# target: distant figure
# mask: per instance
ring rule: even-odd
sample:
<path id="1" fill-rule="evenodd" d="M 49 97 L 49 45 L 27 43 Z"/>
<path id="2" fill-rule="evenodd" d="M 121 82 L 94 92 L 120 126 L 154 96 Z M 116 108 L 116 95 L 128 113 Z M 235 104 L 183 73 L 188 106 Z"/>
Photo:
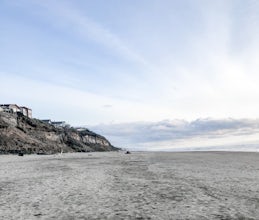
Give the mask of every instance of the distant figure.
<path id="1" fill-rule="evenodd" d="M 38 153 L 37 151 L 37 155 L 45 155 L 46 154 L 42 149 L 39 149 Z"/>
<path id="2" fill-rule="evenodd" d="M 18 156 L 24 156 L 24 155 L 21 151 L 20 153 L 19 151 Z"/>
<path id="3" fill-rule="evenodd" d="M 131 154 L 131 152 L 130 151 L 126 151 L 125 155 L 126 154 Z"/>

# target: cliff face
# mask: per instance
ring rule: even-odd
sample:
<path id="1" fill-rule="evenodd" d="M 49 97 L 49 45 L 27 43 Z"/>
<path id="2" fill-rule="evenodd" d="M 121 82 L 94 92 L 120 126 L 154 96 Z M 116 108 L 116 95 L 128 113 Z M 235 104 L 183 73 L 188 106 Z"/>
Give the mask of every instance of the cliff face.
<path id="1" fill-rule="evenodd" d="M 73 128 L 57 128 L 52 125 L 48 124 L 36 119 L 31 119 L 25 116 L 0 112 L 0 153 L 17 153 L 21 152 L 26 153 L 44 153 L 49 154 L 61 152 L 80 152 L 103 151 L 109 151 L 118 150 L 117 148 L 113 147 L 107 139 L 97 134 L 86 129 L 79 131 Z"/>

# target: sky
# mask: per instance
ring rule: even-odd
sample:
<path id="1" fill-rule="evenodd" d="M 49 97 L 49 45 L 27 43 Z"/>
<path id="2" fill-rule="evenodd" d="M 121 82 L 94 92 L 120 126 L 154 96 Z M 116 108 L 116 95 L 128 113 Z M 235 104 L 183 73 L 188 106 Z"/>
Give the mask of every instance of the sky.
<path id="1" fill-rule="evenodd" d="M 90 0 L 0 0 L 0 103 L 14 103 L 32 108 L 34 117 L 41 119 L 63 120 L 74 126 L 87 126 L 106 135 L 117 145 L 122 145 L 144 149 L 163 149 L 171 149 L 176 138 L 174 134 L 175 130 L 170 130 L 171 138 L 163 134 L 164 130 L 157 129 L 156 134 L 162 138 L 154 139 L 147 135 L 145 140 L 139 140 L 134 132 L 150 132 L 151 128 L 169 123 L 169 127 L 179 126 L 178 122 L 185 124 L 184 128 L 189 131 L 189 127 L 201 119 L 206 125 L 202 133 L 196 132 L 195 138 L 179 128 L 185 138 L 176 144 L 174 148 L 189 146 L 197 147 L 230 144 L 226 137 L 211 139 L 211 132 L 218 137 L 219 130 L 226 133 L 230 139 L 241 135 L 241 139 L 236 139 L 235 144 L 243 144 L 244 134 L 236 131 L 235 127 L 227 129 L 217 128 L 213 133 L 210 129 L 212 120 L 228 125 L 230 119 L 242 125 L 249 120 L 254 121 L 245 125 L 244 129 L 250 131 L 249 135 L 256 136 L 254 124 L 258 124 L 259 112 L 259 0 L 219 0 L 215 1 L 201 0 L 98 0 L 94 1 Z M 122 133 L 117 130 L 126 131 L 128 127 L 137 129 L 133 132 L 127 132 Z M 245 141 L 254 146 L 255 139 L 250 137 Z M 205 139 L 203 144 L 199 140 L 202 134 Z"/>
<path id="2" fill-rule="evenodd" d="M 259 119 L 235 119 L 231 118 L 223 119 L 218 119 L 205 118 L 192 121 L 180 120 L 166 120 L 155 122 L 139 122 L 101 125 L 91 126 L 91 129 L 105 135 L 113 143 L 124 149 L 147 151 L 198 151 L 203 150 L 210 151 L 244 151 L 259 152 Z"/>

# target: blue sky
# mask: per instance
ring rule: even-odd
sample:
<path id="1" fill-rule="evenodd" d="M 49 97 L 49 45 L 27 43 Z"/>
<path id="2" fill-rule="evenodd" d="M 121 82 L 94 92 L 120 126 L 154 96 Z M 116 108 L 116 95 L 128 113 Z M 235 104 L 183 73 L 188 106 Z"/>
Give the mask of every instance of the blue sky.
<path id="1" fill-rule="evenodd" d="M 217 119 L 230 118 L 259 118 L 259 73 L 259 2 L 255 0 L 220 0 L 216 1 L 194 0 L 127 0 L 123 1 L 117 0 L 46 0 L 42 1 L 22 0 L 0 0 L 0 79 L 1 83 L 0 98 L 2 103 L 15 103 L 31 107 L 35 118 L 50 118 L 54 120 L 64 120 L 73 125 L 87 125 L 91 126 L 103 124 L 108 125 L 143 122 L 147 123 L 177 119 L 193 121 L 199 118 L 213 118 Z"/>

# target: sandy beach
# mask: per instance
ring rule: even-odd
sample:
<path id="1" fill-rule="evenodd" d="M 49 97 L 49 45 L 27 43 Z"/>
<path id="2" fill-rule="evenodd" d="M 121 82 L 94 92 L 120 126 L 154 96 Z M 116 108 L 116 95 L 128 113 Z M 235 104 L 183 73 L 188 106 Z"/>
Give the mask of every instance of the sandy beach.
<path id="1" fill-rule="evenodd" d="M 13 155 L 0 155 L 0 219 L 78 219 L 189 219 L 259 219 L 259 153 L 219 152 L 150 153 L 134 152 L 128 155 L 121 152 L 109 152 L 107 153 L 77 153 L 58 155 L 27 155 L 20 157 Z"/>

